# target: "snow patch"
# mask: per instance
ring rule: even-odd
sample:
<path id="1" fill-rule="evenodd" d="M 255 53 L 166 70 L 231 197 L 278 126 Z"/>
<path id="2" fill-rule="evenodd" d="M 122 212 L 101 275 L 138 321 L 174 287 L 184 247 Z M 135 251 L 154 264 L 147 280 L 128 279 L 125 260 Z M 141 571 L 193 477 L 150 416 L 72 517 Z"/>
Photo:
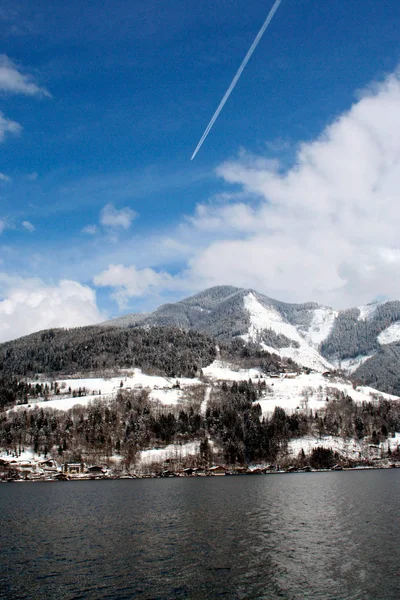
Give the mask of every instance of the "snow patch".
<path id="1" fill-rule="evenodd" d="M 216 359 L 212 364 L 204 368 L 203 369 L 203 375 L 212 380 L 231 381 L 242 381 L 252 379 L 252 380 L 257 379 L 261 373 L 261 368 L 239 369 L 235 369 L 225 362 Z"/>
<path id="2" fill-rule="evenodd" d="M 313 449 L 317 447 L 321 447 L 327 449 L 332 449 L 333 452 L 338 452 L 340 456 L 350 459 L 357 460 L 363 458 L 369 457 L 371 453 L 368 444 L 356 440 L 352 438 L 343 438 L 332 436 L 325 436 L 321 437 L 313 436 L 306 436 L 304 437 L 290 440 L 288 444 L 288 454 L 297 459 L 299 452 L 303 449 L 306 455 L 310 455 Z"/>
<path id="3" fill-rule="evenodd" d="M 331 395 L 331 390 L 336 390 L 350 396 L 355 402 L 372 401 L 378 396 L 388 400 L 400 400 L 397 396 L 381 392 L 367 386 L 357 386 L 355 390 L 351 382 L 338 378 L 332 379 L 324 377 L 321 373 L 316 372 L 308 374 L 302 373 L 292 378 L 284 374 L 277 378 L 268 377 L 259 369 L 234 369 L 227 363 L 217 360 L 203 370 L 204 375 L 211 380 L 216 380 L 232 382 L 252 379 L 255 384 L 261 378 L 267 384 L 267 391 L 263 393 L 263 397 L 257 400 L 260 405 L 265 416 L 273 412 L 276 407 L 280 407 L 290 413 L 300 410 L 318 410 L 326 407 L 326 397 Z"/>
<path id="4" fill-rule="evenodd" d="M 358 315 L 358 320 L 370 320 L 373 316 L 377 309 L 381 304 L 381 302 L 373 302 L 366 305 L 361 306 L 357 307 L 360 312 L 359 317 Z"/>
<path id="5" fill-rule="evenodd" d="M 388 400 L 399 400 L 398 397 L 378 391 L 368 386 L 358 386 L 355 390 L 350 382 L 343 380 L 333 380 L 325 378 L 321 373 L 311 373 L 308 375 L 304 373 L 293 379 L 286 378 L 280 379 L 271 379 L 265 378 L 266 383 L 270 390 L 265 393 L 261 399 L 256 401 L 260 404 L 264 417 L 274 411 L 276 407 L 282 408 L 289 413 L 304 410 L 319 410 L 325 408 L 326 404 L 326 398 L 332 395 L 332 390 L 342 392 L 346 395 L 351 397 L 355 403 L 370 402 L 375 400 L 378 396 Z"/>
<path id="6" fill-rule="evenodd" d="M 25 462 L 37 462 L 46 460 L 46 458 L 42 455 L 34 452 L 33 448 L 28 448 L 20 453 L 16 454 L 12 452 L 8 454 L 6 452 L 0 453 L 0 459 L 9 462 L 14 462 L 18 463 Z"/>
<path id="7" fill-rule="evenodd" d="M 374 455 L 380 458 L 381 451 L 387 452 L 389 446 L 393 450 L 400 442 L 400 433 L 395 433 L 394 437 L 390 437 L 380 443 L 378 448 L 371 448 L 370 442 L 367 439 L 363 440 L 358 440 L 351 438 L 345 438 L 333 436 L 307 436 L 290 440 L 288 444 L 288 452 L 293 458 L 297 458 L 299 452 L 303 449 L 306 455 L 310 455 L 314 447 L 322 447 L 326 449 L 332 449 L 333 452 L 338 452 L 340 456 L 350 459 L 356 460 L 363 459 L 371 459 Z"/>
<path id="8" fill-rule="evenodd" d="M 249 293 L 244 299 L 244 307 L 248 312 L 250 316 L 250 326 L 246 336 L 248 341 L 256 341 L 259 334 L 266 329 L 270 329 L 279 335 L 283 335 L 291 340 L 301 343 L 303 340 L 295 327 L 284 321 L 282 317 L 276 309 L 272 306 L 264 307 L 256 298 L 253 293 Z"/>
<path id="9" fill-rule="evenodd" d="M 207 386 L 205 389 L 204 398 L 201 404 L 200 409 L 200 413 L 204 416 L 206 415 L 207 407 L 210 398 L 211 392 L 211 386 Z"/>
<path id="10" fill-rule="evenodd" d="M 329 335 L 332 330 L 335 320 L 338 315 L 338 312 L 328 307 L 321 307 L 313 310 L 313 317 L 309 328 L 307 332 L 305 332 L 305 338 L 310 345 L 317 348 Z"/>
<path id="11" fill-rule="evenodd" d="M 299 333 L 295 327 L 285 321 L 276 309 L 272 307 L 265 307 L 258 302 L 254 295 L 251 293 L 244 298 L 245 309 L 249 312 L 250 318 L 250 325 L 248 333 L 242 336 L 245 341 L 258 341 L 262 331 L 266 329 L 270 329 L 278 335 L 283 335 L 298 344 L 298 348 L 291 347 L 279 348 L 275 348 L 261 342 L 261 346 L 265 351 L 274 353 L 283 358 L 290 358 L 300 365 L 321 371 L 331 368 L 331 364 L 320 355 L 317 350 L 310 346 Z"/>
<path id="12" fill-rule="evenodd" d="M 139 391 L 144 388 L 149 391 L 151 399 L 165 405 L 176 405 L 183 401 L 184 388 L 203 383 L 199 379 L 179 378 L 180 389 L 172 388 L 177 379 L 158 376 L 145 375 L 138 367 L 115 377 L 105 378 L 87 378 L 61 379 L 57 381 L 60 390 L 59 394 L 50 396 L 49 400 L 37 401 L 32 400 L 27 404 L 15 405 L 14 410 L 20 409 L 49 408 L 66 411 L 78 405 L 87 406 L 94 401 L 105 400 L 111 400 L 117 394 L 120 389 L 128 391 Z M 68 388 L 77 393 L 81 390 L 81 395 L 74 397 L 68 392 Z M 42 381 L 46 384 L 50 387 L 51 381 Z"/>
<path id="13" fill-rule="evenodd" d="M 200 442 L 190 442 L 182 445 L 176 444 L 171 444 L 163 448 L 156 448 L 145 450 L 140 452 L 139 465 L 141 466 L 155 462 L 164 462 L 168 459 L 173 459 L 180 460 L 185 457 L 191 455 L 197 455 L 199 451 Z"/>
<path id="14" fill-rule="evenodd" d="M 252 341 L 257 342 L 260 338 L 261 332 L 266 329 L 270 329 L 278 335 L 283 335 L 293 341 L 298 343 L 299 348 L 290 347 L 282 348 L 275 348 L 268 346 L 263 342 L 260 344 L 265 351 L 274 353 L 283 358 L 290 358 L 300 365 L 320 371 L 324 371 L 333 367 L 320 355 L 317 350 L 308 345 L 307 343 L 294 326 L 286 322 L 274 307 L 264 307 L 255 297 L 253 293 L 249 293 L 244 299 L 244 307 L 248 311 L 250 318 L 250 326 L 247 334 L 240 336 L 247 342 Z"/>
<path id="15" fill-rule="evenodd" d="M 359 355 L 353 358 L 343 359 L 334 361 L 334 366 L 344 371 L 348 374 L 352 374 L 365 362 L 370 358 L 376 354 L 374 353 L 368 355 Z"/>
<path id="16" fill-rule="evenodd" d="M 396 322 L 392 324 L 384 330 L 378 335 L 378 340 L 379 344 L 383 345 L 392 343 L 400 341 L 400 321 L 396 321 Z"/>

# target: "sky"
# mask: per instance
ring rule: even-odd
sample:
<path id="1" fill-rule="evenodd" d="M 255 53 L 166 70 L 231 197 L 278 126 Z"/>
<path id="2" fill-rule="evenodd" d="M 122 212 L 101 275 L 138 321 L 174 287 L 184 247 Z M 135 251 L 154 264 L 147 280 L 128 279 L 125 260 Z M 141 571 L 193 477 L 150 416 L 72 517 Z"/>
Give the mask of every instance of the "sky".
<path id="1" fill-rule="evenodd" d="M 128 0 L 24 0 L 0 1 L 0 342 L 49 327 L 86 325 L 131 312 L 147 312 L 166 302 L 175 301 L 217 284 L 247 287 L 286 302 L 314 301 L 340 309 L 380 299 L 400 299 L 400 71 L 399 0 L 283 0 L 211 132 L 193 162 L 189 158 L 273 4 L 273 0 Z"/>

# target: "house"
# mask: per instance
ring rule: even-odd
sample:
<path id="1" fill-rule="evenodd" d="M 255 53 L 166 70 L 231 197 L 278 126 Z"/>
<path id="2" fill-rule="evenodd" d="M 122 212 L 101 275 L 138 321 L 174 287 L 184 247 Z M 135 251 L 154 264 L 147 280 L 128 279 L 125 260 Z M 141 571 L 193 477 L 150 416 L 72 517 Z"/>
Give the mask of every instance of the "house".
<path id="1" fill-rule="evenodd" d="M 251 474 L 253 475 L 258 474 L 262 474 L 264 472 L 262 468 L 258 467 L 254 467 L 256 468 L 251 468 L 247 469 L 247 474 Z"/>
<path id="2" fill-rule="evenodd" d="M 68 476 L 64 473 L 59 473 L 55 475 L 54 478 L 57 481 L 68 481 Z"/>
<path id="3" fill-rule="evenodd" d="M 183 474 L 187 476 L 192 476 L 195 471 L 195 469 L 191 468 L 187 468 L 183 469 Z"/>
<path id="4" fill-rule="evenodd" d="M 55 460 L 49 459 L 48 460 L 42 461 L 38 463 L 38 466 L 43 470 L 47 472 L 53 472 L 57 471 L 57 465 Z"/>
<path id="5" fill-rule="evenodd" d="M 172 471 L 168 469 L 166 469 L 161 473 L 161 477 L 176 477 L 176 474 Z"/>
<path id="6" fill-rule="evenodd" d="M 209 468 L 209 471 L 211 475 L 218 476 L 225 475 L 227 470 L 224 466 L 220 465 L 216 465 Z"/>
<path id="7" fill-rule="evenodd" d="M 298 373 L 296 372 L 286 372 L 284 376 L 285 379 L 293 379 L 297 377 L 298 375 Z"/>
<path id="8" fill-rule="evenodd" d="M 84 463 L 64 463 L 62 467 L 62 472 L 68 474 L 79 474 L 84 472 L 85 468 L 85 467 Z"/>
<path id="9" fill-rule="evenodd" d="M 246 467 L 240 466 L 235 466 L 233 470 L 234 473 L 237 474 L 245 474 L 247 470 Z"/>
<path id="10" fill-rule="evenodd" d="M 94 474 L 104 474 L 105 470 L 102 466 L 98 465 L 94 465 L 87 468 L 87 472 Z"/>
<path id="11" fill-rule="evenodd" d="M 36 471 L 36 465 L 31 463 L 31 461 L 21 461 L 15 465 L 15 469 L 17 469 L 20 474 L 24 475 L 26 479 L 32 472 Z"/>

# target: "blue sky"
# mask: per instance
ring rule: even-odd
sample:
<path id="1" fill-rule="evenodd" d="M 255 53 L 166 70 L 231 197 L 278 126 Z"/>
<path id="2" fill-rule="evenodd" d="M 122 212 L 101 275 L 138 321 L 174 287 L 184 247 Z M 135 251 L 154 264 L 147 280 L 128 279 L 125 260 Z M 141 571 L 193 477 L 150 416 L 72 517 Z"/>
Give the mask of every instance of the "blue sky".
<path id="1" fill-rule="evenodd" d="M 351 115 L 368 112 L 363 124 L 380 149 L 392 135 L 386 124 L 388 97 L 395 111 L 400 57 L 400 3 L 396 0 L 284 0 L 210 134 L 193 163 L 189 158 L 273 2 L 235 0 L 93 1 L 4 1 L 0 3 L 1 58 L 0 63 L 0 205 L 0 339 L 5 339 L 45 326 L 83 324 L 119 314 L 152 309 L 164 301 L 179 299 L 212 284 L 246 285 L 288 301 L 314 300 L 341 306 L 382 297 L 400 297 L 393 284 L 398 248 L 389 227 L 396 215 L 377 229 L 374 206 L 390 201 L 388 189 L 399 148 L 388 143 L 387 156 L 369 190 L 357 191 L 360 203 L 343 219 L 342 201 L 348 208 L 357 176 L 363 186 L 373 152 L 360 157 L 360 164 L 349 166 L 347 188 L 334 179 L 329 216 L 333 224 L 323 242 L 335 231 L 330 249 L 321 246 L 317 235 L 324 227 L 308 214 L 307 193 L 295 211 L 290 180 L 297 191 L 306 173 L 320 160 L 310 158 L 320 142 L 343 158 L 343 145 L 359 147 Z M 362 236 L 354 236 L 356 215 L 364 216 Z M 326 193 L 313 184 L 317 208 Z M 383 198 L 363 200 L 379 188 L 385 190 Z M 340 143 L 330 128 L 335 122 L 339 130 Z M 314 239 L 314 247 L 302 254 L 309 239 Z M 297 245 L 292 246 L 296 223 Z M 332 252 L 339 245 L 343 253 Z M 380 122 L 379 131 L 370 132 Z"/>

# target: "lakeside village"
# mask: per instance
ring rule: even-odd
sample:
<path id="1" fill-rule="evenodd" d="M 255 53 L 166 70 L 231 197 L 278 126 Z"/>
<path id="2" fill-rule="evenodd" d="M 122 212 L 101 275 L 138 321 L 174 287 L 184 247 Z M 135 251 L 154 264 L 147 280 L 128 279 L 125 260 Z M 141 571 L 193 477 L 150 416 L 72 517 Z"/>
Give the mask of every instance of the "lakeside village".
<path id="1" fill-rule="evenodd" d="M 205 477 L 272 474 L 285 473 L 301 473 L 373 469 L 394 468 L 400 468 L 400 462 L 395 462 L 356 466 L 350 466 L 340 463 L 334 465 L 330 468 L 313 468 L 309 465 L 299 466 L 291 465 L 283 467 L 279 465 L 253 466 L 246 467 L 238 465 L 229 467 L 221 464 L 208 467 L 183 467 L 177 465 L 175 459 L 166 459 L 162 465 L 161 470 L 153 470 L 149 472 L 136 473 L 125 470 L 116 471 L 105 464 L 93 465 L 87 465 L 83 463 L 64 463 L 60 465 L 53 459 L 39 460 L 30 460 L 24 459 L 20 460 L 11 456 L 0 458 L 0 482 L 44 482 L 102 480 L 156 478 L 191 477 Z"/>
<path id="2" fill-rule="evenodd" d="M 187 439 L 141 451 L 136 460 L 126 463 L 121 455 L 68 457 L 57 456 L 56 452 L 42 453 L 22 446 L 5 449 L 0 455 L 0 482 L 43 482 L 154 478 L 231 476 L 285 473 L 302 473 L 384 468 L 400 468 L 400 434 L 395 433 L 383 440 L 372 440 L 368 437 L 362 440 L 324 433 L 309 432 L 289 440 L 283 451 L 276 456 L 274 463 L 225 464 L 218 440 L 205 431 L 202 438 Z M 198 389 L 198 409 L 204 417 L 215 393 L 221 390 L 225 382 L 258 381 L 262 392 L 257 400 L 262 414 L 269 415 L 278 406 L 283 407 L 289 414 L 308 413 L 326 408 L 329 394 L 351 396 L 355 402 L 375 401 L 376 389 L 353 386 L 333 372 L 320 373 L 304 368 L 294 372 L 285 364 L 280 366 L 280 372 L 263 373 L 260 369 L 234 369 L 221 361 L 215 361 L 205 371 L 203 380 L 183 379 L 173 383 L 165 378 L 147 375 L 136 369 L 120 381 L 121 374 L 103 379 L 65 379 L 62 383 L 32 384 L 45 391 L 43 401 L 38 398 L 16 406 L 8 412 L 39 410 L 83 410 L 94 402 L 107 402 L 121 394 L 147 393 L 150 401 L 161 409 L 182 408 L 188 401 L 190 390 Z M 382 393 L 382 397 L 394 400 L 393 396 Z"/>

